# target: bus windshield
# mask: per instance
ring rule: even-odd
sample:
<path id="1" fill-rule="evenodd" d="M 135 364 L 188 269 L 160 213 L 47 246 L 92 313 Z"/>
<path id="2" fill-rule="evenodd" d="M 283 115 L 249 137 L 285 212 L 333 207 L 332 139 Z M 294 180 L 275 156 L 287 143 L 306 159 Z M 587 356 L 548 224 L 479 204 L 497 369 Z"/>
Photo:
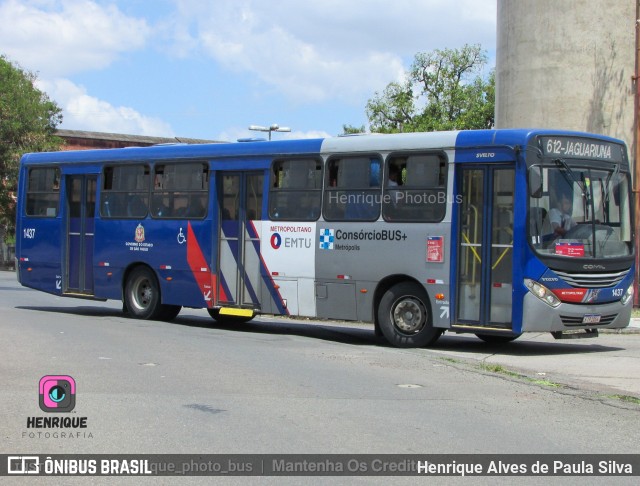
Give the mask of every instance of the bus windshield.
<path id="1" fill-rule="evenodd" d="M 629 174 L 619 170 L 619 164 L 612 164 L 611 168 L 595 167 L 591 162 L 572 159 L 546 159 L 544 165 L 534 165 L 529 170 L 529 241 L 536 252 L 543 256 L 551 255 L 569 258 L 608 259 L 629 256 L 632 252 L 631 214 L 629 204 Z"/>

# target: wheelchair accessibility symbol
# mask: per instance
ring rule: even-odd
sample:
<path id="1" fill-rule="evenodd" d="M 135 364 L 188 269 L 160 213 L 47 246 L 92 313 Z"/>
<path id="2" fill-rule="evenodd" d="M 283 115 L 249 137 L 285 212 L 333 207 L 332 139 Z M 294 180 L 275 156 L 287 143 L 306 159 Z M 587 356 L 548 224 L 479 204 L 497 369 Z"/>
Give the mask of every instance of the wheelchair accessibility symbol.
<path id="1" fill-rule="evenodd" d="M 177 242 L 181 245 L 185 243 L 186 239 L 183 233 L 183 231 L 182 227 L 181 227 L 177 236 Z"/>

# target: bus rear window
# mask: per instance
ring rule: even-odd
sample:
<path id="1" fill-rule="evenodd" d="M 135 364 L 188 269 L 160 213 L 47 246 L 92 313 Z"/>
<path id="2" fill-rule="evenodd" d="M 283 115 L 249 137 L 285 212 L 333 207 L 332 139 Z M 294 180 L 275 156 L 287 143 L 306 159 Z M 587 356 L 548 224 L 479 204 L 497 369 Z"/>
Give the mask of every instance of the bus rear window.
<path id="1" fill-rule="evenodd" d="M 438 222 L 443 219 L 446 211 L 446 160 L 444 156 L 437 154 L 416 154 L 414 155 L 405 155 L 393 156 L 388 159 L 387 163 L 383 202 L 383 216 L 385 220 L 393 222 Z"/>
<path id="2" fill-rule="evenodd" d="M 105 218 L 145 218 L 148 212 L 150 170 L 147 165 L 138 164 L 138 165 L 109 166 L 105 168 L 103 184 L 101 195 L 101 216 Z"/>
<path id="3" fill-rule="evenodd" d="M 275 161 L 273 165 L 271 187 L 269 199 L 269 211 L 270 219 L 275 220 L 304 221 L 316 221 L 320 215 L 322 179 L 322 164 L 320 160 L 312 159 L 297 159 L 295 160 L 283 160 Z"/>
<path id="4" fill-rule="evenodd" d="M 49 168 L 35 168 L 29 170 L 29 174 L 27 192 L 26 214 L 30 216 L 51 217 L 56 217 L 58 213 L 60 194 L 60 169 L 51 167 Z"/>

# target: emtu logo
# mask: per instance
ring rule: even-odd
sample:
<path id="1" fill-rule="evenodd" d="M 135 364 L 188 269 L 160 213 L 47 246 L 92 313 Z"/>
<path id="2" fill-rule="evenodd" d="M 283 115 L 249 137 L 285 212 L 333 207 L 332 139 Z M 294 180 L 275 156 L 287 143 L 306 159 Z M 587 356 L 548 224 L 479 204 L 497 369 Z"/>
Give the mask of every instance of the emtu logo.
<path id="1" fill-rule="evenodd" d="M 39 384 L 39 405 L 42 411 L 47 412 L 71 412 L 75 406 L 76 384 L 74 379 L 67 375 L 48 375 L 41 378 Z"/>
<path id="2" fill-rule="evenodd" d="M 280 234 L 278 233 L 273 233 L 270 240 L 271 245 L 273 249 L 279 249 L 282 243 L 282 238 Z"/>

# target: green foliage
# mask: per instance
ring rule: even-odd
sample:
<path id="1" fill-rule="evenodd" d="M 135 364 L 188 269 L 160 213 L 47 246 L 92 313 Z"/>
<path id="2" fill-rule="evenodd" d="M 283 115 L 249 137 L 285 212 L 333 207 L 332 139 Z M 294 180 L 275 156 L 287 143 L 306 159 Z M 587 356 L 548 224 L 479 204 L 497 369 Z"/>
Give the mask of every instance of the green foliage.
<path id="1" fill-rule="evenodd" d="M 362 133 L 365 133 L 365 126 L 363 125 L 359 127 L 357 127 L 350 125 L 344 124 L 343 127 L 343 135 L 350 135 Z"/>
<path id="2" fill-rule="evenodd" d="M 24 153 L 54 150 L 58 149 L 63 140 L 55 136 L 55 130 L 62 120 L 61 110 L 55 102 L 34 86 L 36 75 L 23 70 L 4 56 L 0 56 L 0 223 L 10 235 L 14 233 L 15 215 L 15 198 L 17 189 L 18 167 L 20 158 Z"/>
<path id="3" fill-rule="evenodd" d="M 635 404 L 640 405 L 640 398 L 634 396 L 624 395 L 606 395 L 605 397 L 610 399 L 619 400 L 621 401 Z"/>
<path id="4" fill-rule="evenodd" d="M 495 88 L 495 76 L 493 70 L 486 80 L 480 74 L 487 61 L 486 54 L 479 45 L 466 45 L 460 49 L 448 49 L 416 54 L 409 72 L 405 73 L 405 82 L 390 82 L 381 94 L 377 93 L 367 102 L 366 111 L 372 132 L 389 133 L 490 128 L 494 122 Z"/>

